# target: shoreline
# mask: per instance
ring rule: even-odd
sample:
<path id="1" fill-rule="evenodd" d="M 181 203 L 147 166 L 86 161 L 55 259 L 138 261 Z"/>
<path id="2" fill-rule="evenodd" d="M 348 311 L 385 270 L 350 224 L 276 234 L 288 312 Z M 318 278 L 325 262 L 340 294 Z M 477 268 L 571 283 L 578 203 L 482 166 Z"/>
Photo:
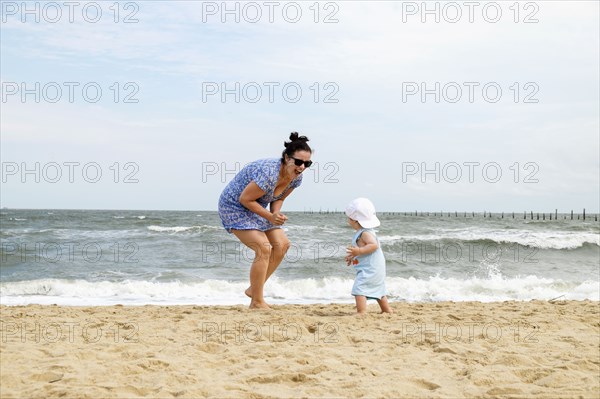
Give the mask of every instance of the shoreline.
<path id="1" fill-rule="evenodd" d="M 88 304 L 50 303 L 26 303 L 8 304 L 0 302 L 0 309 L 21 308 L 35 307 L 48 308 L 58 307 L 63 308 L 92 308 L 138 308 L 142 307 L 159 308 L 181 308 L 185 307 L 198 308 L 238 308 L 247 309 L 251 299 L 245 296 L 243 302 L 221 303 L 194 303 L 190 302 L 156 303 L 114 301 L 116 303 Z M 446 300 L 416 301 L 398 300 L 388 299 L 389 303 L 396 304 L 400 306 L 406 305 L 410 306 L 425 305 L 448 304 L 473 304 L 490 305 L 512 303 L 529 303 L 533 302 L 544 303 L 582 303 L 586 302 L 595 303 L 600 305 L 600 299 L 567 299 L 564 294 L 554 298 L 546 299 L 508 299 L 484 301 L 474 300 L 462 300 L 452 301 Z M 313 302 L 311 301 L 303 303 L 298 302 L 283 303 L 275 301 L 267 301 L 272 310 L 287 310 L 285 308 L 321 306 L 348 306 L 355 307 L 355 300 L 352 298 L 346 301 L 324 302 Z M 375 300 L 369 299 L 368 305 L 377 308 Z"/>
<path id="2" fill-rule="evenodd" d="M 113 305 L 107 306 L 1 305 L 0 380 L 3 398 L 34 397 L 310 397 L 434 397 L 594 398 L 600 396 L 600 302 L 559 300 L 552 302 L 536 300 L 495 302 L 438 302 L 424 303 L 390 302 L 395 314 L 379 314 L 377 303 L 369 303 L 367 317 L 356 317 L 353 304 L 272 305 L 273 311 L 251 311 L 244 305 Z"/>

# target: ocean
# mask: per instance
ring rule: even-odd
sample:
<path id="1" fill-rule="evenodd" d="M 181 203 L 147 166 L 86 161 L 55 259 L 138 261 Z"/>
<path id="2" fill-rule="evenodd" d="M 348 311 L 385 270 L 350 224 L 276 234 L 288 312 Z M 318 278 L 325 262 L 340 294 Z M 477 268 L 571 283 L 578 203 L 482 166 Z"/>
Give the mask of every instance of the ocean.
<path id="1" fill-rule="evenodd" d="M 224 230 L 216 211 L 46 210 L 1 209 L 0 303 L 4 305 L 51 304 L 74 306 L 123 304 L 127 305 L 168 304 L 229 305 L 250 303 L 245 295 L 253 253 Z M 561 214 L 554 220 L 523 219 L 523 214 L 494 214 L 485 218 L 482 214 L 431 214 L 378 213 L 382 224 L 376 231 L 386 258 L 388 299 L 394 302 L 478 301 L 482 302 L 544 300 L 558 298 L 570 300 L 600 300 L 600 223 L 592 218 L 580 221 Z M 344 263 L 345 250 L 354 234 L 342 213 L 285 212 L 290 218 L 284 227 L 292 245 L 281 265 L 265 285 L 265 300 L 272 304 L 354 303 L 350 293 L 355 271 Z"/>

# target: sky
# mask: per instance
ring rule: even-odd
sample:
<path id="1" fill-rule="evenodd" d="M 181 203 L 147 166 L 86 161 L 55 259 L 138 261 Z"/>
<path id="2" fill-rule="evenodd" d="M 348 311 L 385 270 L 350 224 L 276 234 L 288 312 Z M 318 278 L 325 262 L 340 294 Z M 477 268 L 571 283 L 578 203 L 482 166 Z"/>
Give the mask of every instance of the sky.
<path id="1" fill-rule="evenodd" d="M 292 130 L 309 137 L 315 165 L 305 172 L 302 185 L 287 199 L 282 211 L 341 210 L 355 197 L 370 197 L 378 211 L 571 212 L 598 212 L 600 201 L 600 166 L 599 1 L 477 1 L 473 2 L 419 1 L 253 1 L 110 1 L 86 2 L 1 1 L 0 107 L 1 206 L 11 208 L 172 210 L 217 210 L 218 196 L 239 169 L 255 159 L 279 157 Z"/>

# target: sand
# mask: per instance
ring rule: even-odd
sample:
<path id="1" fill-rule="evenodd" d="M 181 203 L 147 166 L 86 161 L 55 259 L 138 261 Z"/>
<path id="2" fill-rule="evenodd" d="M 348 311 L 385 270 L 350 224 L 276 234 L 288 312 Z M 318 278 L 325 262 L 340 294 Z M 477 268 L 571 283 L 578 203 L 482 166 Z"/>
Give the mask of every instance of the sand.
<path id="1" fill-rule="evenodd" d="M 532 301 L 499 303 L 453 302 L 419 304 L 393 303 L 394 315 L 380 315 L 376 304 L 369 305 L 369 314 L 362 318 L 355 317 L 353 305 L 276 305 L 271 312 L 251 311 L 244 306 L 135 306 L 79 307 L 39 306 L 0 307 L 1 333 L 0 352 L 0 393 L 2 398 L 86 397 L 91 398 L 131 397 L 192 398 L 210 397 L 229 398 L 285 397 L 290 398 L 358 397 L 381 398 L 600 398 L 600 304 L 592 301 Z"/>

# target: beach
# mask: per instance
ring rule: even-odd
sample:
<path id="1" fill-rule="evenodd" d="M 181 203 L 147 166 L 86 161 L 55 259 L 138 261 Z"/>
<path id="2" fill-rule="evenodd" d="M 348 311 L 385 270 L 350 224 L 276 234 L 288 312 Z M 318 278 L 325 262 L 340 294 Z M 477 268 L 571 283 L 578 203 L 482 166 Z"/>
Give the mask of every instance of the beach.
<path id="1" fill-rule="evenodd" d="M 392 303 L 395 314 L 379 314 L 377 305 L 371 302 L 366 317 L 356 317 L 352 304 L 275 305 L 271 311 L 249 311 L 245 305 L 227 306 L 108 306 L 78 307 L 35 305 L 1 307 L 0 380 L 2 398 L 82 397 L 93 398 L 129 397 L 310 398 L 355 397 L 384 398 L 597 398 L 600 394 L 600 304 L 596 301 L 566 301 L 559 299 L 555 301 Z"/>

